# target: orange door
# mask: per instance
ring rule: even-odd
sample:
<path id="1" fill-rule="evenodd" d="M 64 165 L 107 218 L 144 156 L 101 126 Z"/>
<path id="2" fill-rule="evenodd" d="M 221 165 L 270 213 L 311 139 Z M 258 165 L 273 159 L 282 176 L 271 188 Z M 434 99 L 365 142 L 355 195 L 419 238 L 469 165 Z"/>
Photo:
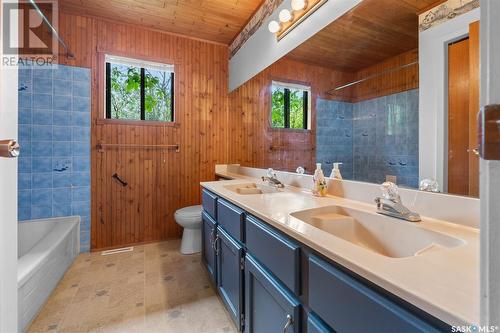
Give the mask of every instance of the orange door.
<path id="1" fill-rule="evenodd" d="M 469 70 L 469 38 L 453 43 L 448 46 L 448 193 L 468 195 L 469 191 L 469 156 L 468 152 L 469 146 L 469 79 L 470 75 Z"/>
<path id="2" fill-rule="evenodd" d="M 479 197 L 479 157 L 476 149 L 478 146 L 478 114 L 480 107 L 480 100 L 479 96 L 480 86 L 480 59 L 479 20 L 470 25 L 469 32 L 469 61 L 470 65 L 469 70 L 470 77 L 469 110 L 469 195 L 476 197 Z"/>
<path id="3" fill-rule="evenodd" d="M 475 22 L 470 25 L 469 37 L 449 45 L 448 50 L 448 176 L 448 193 L 467 195 L 479 197 L 479 158 L 477 154 L 477 116 L 479 109 L 479 22 Z"/>

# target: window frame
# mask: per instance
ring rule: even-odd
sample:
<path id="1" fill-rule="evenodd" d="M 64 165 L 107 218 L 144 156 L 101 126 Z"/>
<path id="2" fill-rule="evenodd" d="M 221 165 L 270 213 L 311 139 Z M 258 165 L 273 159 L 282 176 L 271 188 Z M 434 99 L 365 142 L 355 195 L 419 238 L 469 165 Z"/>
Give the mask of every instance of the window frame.
<path id="1" fill-rule="evenodd" d="M 170 64 L 155 62 L 133 58 L 104 54 L 103 60 L 104 66 L 104 121 L 119 122 L 136 122 L 139 124 L 147 123 L 156 124 L 176 124 L 175 89 L 176 76 L 175 71 L 175 64 Z M 141 73 L 140 102 L 140 119 L 112 118 L 111 115 L 111 63 L 132 66 L 139 68 Z M 163 71 L 170 72 L 171 82 L 171 87 L 170 91 L 171 99 L 171 116 L 169 120 L 151 120 L 145 118 L 145 73 L 146 69 L 162 70 Z"/>
<path id="2" fill-rule="evenodd" d="M 271 79 L 270 90 L 270 102 L 269 125 L 272 130 L 301 131 L 311 131 L 311 100 L 312 90 L 309 83 L 295 82 L 291 81 Z M 290 128 L 290 93 L 291 89 L 302 90 L 303 94 L 303 128 Z M 272 99 L 274 86 L 282 87 L 284 90 L 284 127 L 273 127 L 272 120 L 273 104 Z"/>

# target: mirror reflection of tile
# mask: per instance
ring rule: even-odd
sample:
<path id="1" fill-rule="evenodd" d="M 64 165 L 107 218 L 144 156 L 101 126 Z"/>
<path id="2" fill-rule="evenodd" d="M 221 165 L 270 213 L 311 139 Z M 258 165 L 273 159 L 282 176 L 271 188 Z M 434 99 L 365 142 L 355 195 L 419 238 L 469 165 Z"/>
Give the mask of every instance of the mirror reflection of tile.
<path id="1" fill-rule="evenodd" d="M 408 91 L 354 103 L 317 99 L 317 160 L 322 163 L 326 175 L 330 174 L 333 162 L 342 162 L 341 171 L 344 179 L 381 183 L 385 181 L 387 175 L 396 176 L 399 186 L 418 187 L 418 178 L 419 174 L 418 165 L 418 88 Z"/>

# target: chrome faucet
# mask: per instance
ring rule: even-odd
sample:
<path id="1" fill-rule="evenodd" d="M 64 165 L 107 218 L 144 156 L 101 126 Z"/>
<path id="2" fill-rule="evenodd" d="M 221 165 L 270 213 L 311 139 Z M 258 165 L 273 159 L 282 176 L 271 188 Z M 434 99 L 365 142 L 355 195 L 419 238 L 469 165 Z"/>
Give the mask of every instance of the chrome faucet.
<path id="1" fill-rule="evenodd" d="M 382 197 L 374 198 L 377 205 L 377 213 L 401 219 L 412 222 L 417 222 L 421 221 L 420 215 L 417 213 L 411 211 L 403 205 L 401 198 L 399 194 L 399 190 L 396 184 L 389 182 L 384 182 L 381 187 L 382 193 Z"/>
<path id="2" fill-rule="evenodd" d="M 262 181 L 268 182 L 268 184 L 274 187 L 279 188 L 284 188 L 285 186 L 283 183 L 278 180 L 276 175 L 273 169 L 269 168 L 267 171 L 267 176 L 262 176 Z"/>

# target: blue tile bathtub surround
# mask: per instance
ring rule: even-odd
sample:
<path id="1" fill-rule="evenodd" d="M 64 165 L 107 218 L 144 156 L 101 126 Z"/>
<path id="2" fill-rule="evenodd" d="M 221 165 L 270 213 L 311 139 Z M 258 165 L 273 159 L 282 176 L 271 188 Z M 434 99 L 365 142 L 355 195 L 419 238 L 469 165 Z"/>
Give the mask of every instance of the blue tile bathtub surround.
<path id="1" fill-rule="evenodd" d="M 398 186 L 418 187 L 418 89 L 417 89 L 355 103 L 339 102 L 319 99 L 317 103 L 317 160 L 324 164 L 325 175 L 331 172 L 331 162 L 343 162 L 341 169 L 344 178 L 377 183 L 381 183 L 386 180 L 386 175 L 392 175 L 397 177 Z"/>
<path id="2" fill-rule="evenodd" d="M 25 221 L 34 219 L 81 215 L 81 252 L 90 251 L 90 147 L 91 77 L 89 69 L 58 65 L 56 69 L 43 70 L 30 67 L 25 67 L 19 70 L 19 140 L 24 148 L 19 159 L 19 221 Z"/>

